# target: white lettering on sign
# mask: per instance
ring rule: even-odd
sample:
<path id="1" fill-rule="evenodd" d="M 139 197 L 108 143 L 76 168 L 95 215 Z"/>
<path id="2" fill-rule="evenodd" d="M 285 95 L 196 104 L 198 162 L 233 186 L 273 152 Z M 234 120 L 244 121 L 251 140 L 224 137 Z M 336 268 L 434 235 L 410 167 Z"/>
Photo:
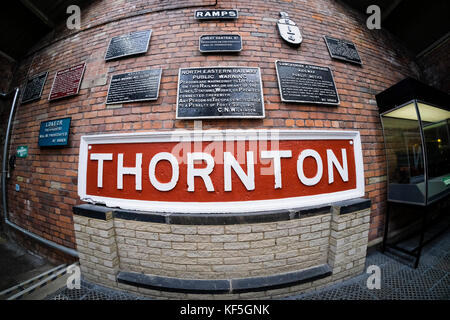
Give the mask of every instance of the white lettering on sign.
<path id="1" fill-rule="evenodd" d="M 82 200 L 132 210 L 161 210 L 165 212 L 235 212 L 269 210 L 317 205 L 364 196 L 364 170 L 359 132 L 353 131 L 249 130 L 195 130 L 191 131 L 98 135 L 81 137 L 78 177 L 78 192 Z"/>
<path id="2" fill-rule="evenodd" d="M 98 188 L 102 188 L 103 186 L 103 161 L 108 160 L 113 160 L 113 155 L 112 153 L 104 154 L 96 153 L 98 154 L 91 154 L 90 159 L 92 160 L 96 160 L 98 161 L 97 174 L 97 186 Z"/>

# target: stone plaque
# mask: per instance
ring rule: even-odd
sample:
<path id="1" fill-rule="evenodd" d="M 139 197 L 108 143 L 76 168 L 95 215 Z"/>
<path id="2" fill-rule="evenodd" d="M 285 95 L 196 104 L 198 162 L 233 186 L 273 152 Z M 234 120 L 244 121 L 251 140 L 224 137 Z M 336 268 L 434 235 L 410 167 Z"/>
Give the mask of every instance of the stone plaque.
<path id="1" fill-rule="evenodd" d="M 226 34 L 222 35 L 204 35 L 200 36 L 199 41 L 199 48 L 200 52 L 206 52 L 204 53 L 213 52 L 238 52 L 242 50 L 242 39 L 240 35 L 236 34 Z"/>
<path id="2" fill-rule="evenodd" d="M 340 101 L 331 70 L 327 67 L 306 64 L 302 63 L 291 62 L 275 61 L 281 100 L 284 102 L 293 102 L 306 103 L 323 104 L 338 105 Z"/>
<path id="3" fill-rule="evenodd" d="M 331 57 L 337 59 L 361 65 L 362 63 L 359 55 L 355 45 L 350 41 L 343 40 L 329 37 L 328 36 L 324 36 L 325 41 Z"/>
<path id="4" fill-rule="evenodd" d="M 53 84 L 49 96 L 48 100 L 53 100 L 62 98 L 78 94 L 81 81 L 84 73 L 85 67 L 85 63 L 80 64 L 57 72 L 54 78 Z"/>
<path id="5" fill-rule="evenodd" d="M 238 10 L 234 9 L 218 9 L 216 10 L 196 10 L 195 13 L 195 18 L 198 19 L 202 20 L 223 19 L 237 19 L 238 17 Z"/>
<path id="6" fill-rule="evenodd" d="M 182 68 L 179 70 L 176 119 L 220 118 L 264 118 L 264 104 L 260 69 L 253 67 L 201 67 L 197 68 Z"/>
<path id="7" fill-rule="evenodd" d="M 44 86 L 45 83 L 47 78 L 48 72 L 44 72 L 29 79 L 27 81 L 22 98 L 22 103 L 31 102 L 29 101 L 39 100 L 41 97 Z"/>
<path id="8" fill-rule="evenodd" d="M 147 52 L 152 32 L 152 30 L 147 30 L 145 31 L 139 31 L 131 33 L 118 36 L 111 38 L 108 48 L 105 55 L 105 60 L 110 60 L 119 58 L 127 56 L 139 54 Z"/>
<path id="9" fill-rule="evenodd" d="M 162 69 L 151 69 L 147 70 L 114 75 L 112 77 L 108 91 L 106 104 L 114 104 L 150 100 L 157 100 L 158 96 Z"/>
<path id="10" fill-rule="evenodd" d="M 53 146 L 64 146 L 68 144 L 69 133 L 71 118 L 70 117 L 66 118 L 46 121 L 42 122 L 40 127 L 38 144 L 40 147 Z"/>

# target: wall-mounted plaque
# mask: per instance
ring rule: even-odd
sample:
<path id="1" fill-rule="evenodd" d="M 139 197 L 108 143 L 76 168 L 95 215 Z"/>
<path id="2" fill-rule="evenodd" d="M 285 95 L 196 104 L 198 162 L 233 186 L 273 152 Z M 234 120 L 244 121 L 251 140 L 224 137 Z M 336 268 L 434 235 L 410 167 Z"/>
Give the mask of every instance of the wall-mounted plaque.
<path id="1" fill-rule="evenodd" d="M 284 102 L 293 102 L 306 103 L 323 104 L 338 105 L 340 101 L 331 70 L 327 67 L 306 64 L 302 63 L 277 61 L 275 62 L 281 99 Z"/>
<path id="2" fill-rule="evenodd" d="M 68 144 L 69 133 L 70 127 L 71 118 L 69 116 L 68 118 L 58 119 L 41 122 L 41 126 L 40 127 L 38 144 L 40 147 L 53 146 L 64 146 Z"/>
<path id="3" fill-rule="evenodd" d="M 238 10 L 234 9 L 220 9 L 215 10 L 196 10 L 194 15 L 196 19 L 204 20 L 221 19 L 237 19 L 238 17 Z"/>
<path id="4" fill-rule="evenodd" d="M 287 42 L 291 45 L 297 46 L 300 45 L 303 39 L 300 30 L 294 21 L 290 20 L 288 14 L 284 12 L 280 12 L 281 19 L 278 20 L 277 24 L 280 36 Z"/>
<path id="5" fill-rule="evenodd" d="M 264 118 L 264 104 L 261 77 L 259 68 L 251 67 L 201 67 L 197 68 L 183 68 L 179 69 L 176 119 L 219 118 Z"/>
<path id="6" fill-rule="evenodd" d="M 84 63 L 62 70 L 58 71 L 56 73 L 48 100 L 53 100 L 75 95 L 78 94 L 82 78 L 84 73 L 85 67 L 85 63 Z"/>
<path id="7" fill-rule="evenodd" d="M 110 60 L 119 58 L 127 56 L 139 54 L 147 52 L 152 32 L 152 30 L 148 30 L 144 31 L 140 31 L 122 35 L 111 38 L 108 48 L 105 55 L 105 60 Z"/>
<path id="8" fill-rule="evenodd" d="M 199 41 L 199 48 L 200 52 L 206 52 L 204 53 L 213 52 L 238 52 L 242 50 L 242 39 L 240 35 L 236 34 L 225 34 L 221 35 L 204 35 L 200 36 Z"/>
<path id="9" fill-rule="evenodd" d="M 325 41 L 331 57 L 337 59 L 362 65 L 362 62 L 359 55 L 355 45 L 350 41 L 343 40 L 329 37 L 328 36 L 324 36 Z"/>
<path id="10" fill-rule="evenodd" d="M 28 155 L 28 146 L 26 145 L 21 145 L 23 146 L 18 146 L 16 152 L 17 157 L 20 158 L 26 158 Z"/>
<path id="11" fill-rule="evenodd" d="M 28 79 L 26 84 L 22 98 L 22 103 L 31 102 L 29 101 L 39 100 L 41 97 L 44 86 L 45 83 L 47 78 L 48 72 L 44 72 L 38 75 L 37 75 L 32 78 Z"/>
<path id="12" fill-rule="evenodd" d="M 147 70 L 114 75 L 112 76 L 107 96 L 106 104 L 112 104 L 150 100 L 157 100 L 158 96 L 162 69 L 151 69 Z"/>

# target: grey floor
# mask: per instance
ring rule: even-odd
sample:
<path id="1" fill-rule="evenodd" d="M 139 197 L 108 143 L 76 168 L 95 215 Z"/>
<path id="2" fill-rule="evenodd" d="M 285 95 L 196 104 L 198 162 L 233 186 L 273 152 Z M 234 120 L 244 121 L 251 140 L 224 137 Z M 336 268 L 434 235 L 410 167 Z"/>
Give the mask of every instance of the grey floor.
<path id="1" fill-rule="evenodd" d="M 450 231 L 447 231 L 424 248 L 419 267 L 414 270 L 408 262 L 390 254 L 383 254 L 377 251 L 369 253 L 366 260 L 366 268 L 371 265 L 378 265 L 381 270 L 381 289 L 367 289 L 367 281 L 369 274 L 365 273 L 344 282 L 307 293 L 286 298 L 290 300 L 450 300 Z M 147 298 L 144 297 L 110 289 L 82 281 L 80 290 L 63 288 L 46 298 L 53 300 L 142 300 Z M 416 238 L 408 243 L 404 243 L 404 247 L 413 246 Z"/>

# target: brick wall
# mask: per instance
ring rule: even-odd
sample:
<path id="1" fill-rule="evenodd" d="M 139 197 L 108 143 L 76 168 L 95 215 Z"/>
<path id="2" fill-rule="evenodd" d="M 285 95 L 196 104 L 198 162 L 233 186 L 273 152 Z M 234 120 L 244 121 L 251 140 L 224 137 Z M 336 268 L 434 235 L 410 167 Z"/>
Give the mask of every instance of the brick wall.
<path id="1" fill-rule="evenodd" d="M 40 42 L 21 63 L 13 81 L 14 85 L 22 85 L 27 77 L 45 71 L 50 71 L 41 100 L 19 106 L 15 119 L 10 152 L 15 152 L 18 145 L 29 145 L 29 156 L 25 159 L 19 159 L 8 185 L 9 202 L 11 219 L 18 224 L 44 237 L 71 248 L 75 247 L 72 212 L 73 205 L 80 203 L 77 193 L 78 148 L 81 134 L 169 130 L 180 128 L 193 129 L 193 121 L 175 120 L 178 69 L 182 67 L 227 65 L 261 67 L 266 117 L 261 120 L 203 120 L 203 129 L 252 128 L 306 128 L 358 130 L 361 134 L 364 159 L 366 194 L 372 201 L 369 239 L 380 237 L 383 229 L 386 187 L 385 155 L 380 121 L 374 95 L 408 76 L 417 77 L 417 68 L 406 51 L 385 31 L 371 31 L 365 28 L 365 18 L 338 2 L 329 0 L 269 1 L 219 1 L 217 8 L 235 8 L 239 10 L 239 20 L 224 22 L 199 22 L 193 18 L 195 7 L 159 11 L 161 1 L 97 1 L 82 10 L 82 31 L 68 32 L 61 24 L 53 38 L 47 38 Z M 341 102 L 338 107 L 281 103 L 274 64 L 277 59 L 295 61 L 328 66 L 332 69 Z M 105 106 L 105 100 L 111 74 L 142 70 L 146 68 L 163 68 L 158 101 Z M 128 32 L 153 29 L 149 51 L 145 55 L 108 62 L 103 61 L 109 38 Z M 79 96 L 48 102 L 47 98 L 56 71 L 86 61 L 86 70 Z M 37 144 L 40 121 L 68 116 L 72 117 L 70 145 L 61 149 L 40 149 Z M 202 55 L 198 50 L 198 37 L 204 33 L 237 32 L 243 37 L 243 51 L 238 55 Z M 323 39 L 324 35 L 352 40 L 356 44 L 363 62 L 363 67 L 331 60 Z M 286 11 L 293 20 L 299 24 L 304 40 L 299 49 L 290 47 L 281 39 L 276 28 L 279 11 Z M 21 192 L 13 191 L 16 183 L 20 184 Z M 163 1 L 164 5 L 172 6 L 175 1 Z M 193 4 L 206 6 L 206 2 L 199 1 Z"/>

